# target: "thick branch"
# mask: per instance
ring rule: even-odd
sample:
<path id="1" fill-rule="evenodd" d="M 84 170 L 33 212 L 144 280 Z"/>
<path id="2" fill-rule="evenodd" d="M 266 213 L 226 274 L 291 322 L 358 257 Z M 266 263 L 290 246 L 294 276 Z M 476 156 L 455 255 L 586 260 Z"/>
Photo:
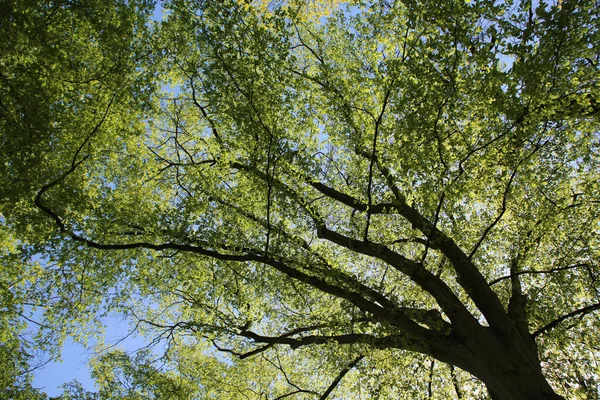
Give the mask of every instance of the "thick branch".
<path id="1" fill-rule="evenodd" d="M 290 337 L 300 333 L 307 332 L 318 329 L 323 328 L 329 326 L 326 324 L 318 324 L 320 325 L 315 325 L 307 327 L 303 327 L 292 330 L 283 334 L 278 337 L 282 338 Z M 270 348 L 276 345 L 278 342 L 273 342 L 266 345 L 243 354 L 239 355 L 239 359 L 244 359 L 265 351 Z M 242 330 L 242 336 L 244 331 Z"/>
<path id="2" fill-rule="evenodd" d="M 456 328 L 478 325 L 477 321 L 474 318 L 468 311 L 460 300 L 444 282 L 433 274 L 426 270 L 422 264 L 412 261 L 382 245 L 367 241 L 356 240 L 325 228 L 318 229 L 318 236 L 344 247 L 368 256 L 374 257 L 382 260 L 409 277 L 413 281 L 433 296 L 451 320 L 453 324 Z"/>
<path id="3" fill-rule="evenodd" d="M 336 335 L 310 335 L 298 338 L 286 337 L 276 337 L 264 336 L 251 331 L 242 331 L 240 335 L 252 340 L 256 343 L 279 344 L 289 345 L 293 350 L 303 346 L 323 344 L 330 342 L 335 342 L 339 344 L 367 344 L 373 347 L 383 349 L 395 348 L 415 351 L 423 353 L 428 351 L 423 341 L 411 337 L 407 335 L 399 334 L 380 337 L 368 334 L 355 333 Z"/>
<path id="4" fill-rule="evenodd" d="M 330 198 L 348 206 L 357 211 L 366 212 L 369 210 L 370 214 L 386 214 L 391 212 L 395 209 L 395 205 L 391 203 L 374 204 L 370 206 L 351 196 L 327 186 L 320 182 L 308 179 L 307 182 L 314 188 L 323 194 Z"/>
<path id="5" fill-rule="evenodd" d="M 441 250 L 446 257 L 450 260 L 458 276 L 458 282 L 472 298 L 475 304 L 485 317 L 490 326 L 510 337 L 514 333 L 512 324 L 498 296 L 491 288 L 477 267 L 456 243 L 413 207 L 407 203 L 406 199 L 395 183 L 395 179 L 390 170 L 376 158 L 378 169 L 394 194 L 396 201 L 396 207 L 399 213 L 415 227 L 428 237 L 433 245 Z M 363 151 L 357 152 L 367 158 L 369 154 Z"/>
<path id="6" fill-rule="evenodd" d="M 519 261 L 520 258 L 518 254 L 511 262 L 510 268 L 511 274 L 511 296 L 508 305 L 508 314 L 525 338 L 529 335 L 526 307 L 527 297 L 522 292 L 522 288 L 518 272 L 520 262 Z"/>
<path id="7" fill-rule="evenodd" d="M 430 273 L 421 265 L 398 254 L 390 250 L 386 247 L 369 241 L 358 241 L 336 233 L 326 228 L 320 228 L 317 233 L 321 232 L 323 238 L 363 254 L 379 258 L 389 263 L 401 272 L 412 278 L 417 276 L 416 270 L 422 271 L 426 275 L 420 279 L 413 279 L 416 283 L 423 287 L 437 299 L 441 301 L 444 297 L 451 298 L 455 308 L 461 308 L 467 312 L 462 303 L 441 280 Z M 366 211 L 369 207 L 355 198 L 327 186 L 321 183 L 304 178 L 309 184 L 322 193 L 329 197 L 360 211 Z M 397 208 L 395 204 L 382 204 L 380 205 L 374 205 L 371 209 L 373 213 L 378 213 L 385 212 L 389 209 Z M 302 204 L 307 202 L 297 196 L 295 192 L 277 179 L 277 185 L 287 193 L 292 195 Z M 263 179 L 267 178 L 264 174 L 240 163 L 236 163 L 232 166 L 236 168 L 252 171 L 258 176 Z M 441 296 L 430 290 L 434 286 L 438 286 L 444 294 Z M 318 223 L 324 227 L 323 219 L 317 215 Z M 431 242 L 431 247 L 438 248 L 436 242 Z M 380 257 L 381 252 L 387 254 L 387 258 Z M 348 240 L 353 241 L 353 245 L 348 245 Z M 429 289 L 425 288 L 422 283 L 426 285 Z M 431 282 L 436 281 L 437 285 Z M 316 211 L 312 210 L 310 211 L 316 213 Z"/>

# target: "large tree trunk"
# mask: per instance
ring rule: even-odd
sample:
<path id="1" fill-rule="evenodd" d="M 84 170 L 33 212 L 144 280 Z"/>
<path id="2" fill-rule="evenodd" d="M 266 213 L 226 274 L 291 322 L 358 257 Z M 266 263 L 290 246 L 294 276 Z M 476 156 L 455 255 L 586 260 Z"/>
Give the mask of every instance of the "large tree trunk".
<path id="1" fill-rule="evenodd" d="M 556 394 L 549 385 L 542 374 L 532 373 L 528 373 L 520 371 L 514 371 L 514 373 L 508 373 L 492 377 L 486 379 L 486 385 L 490 395 L 493 400 L 538 400 L 563 399 L 563 397 Z"/>
<path id="2" fill-rule="evenodd" d="M 484 382 L 493 400 L 522 400 L 563 399 L 563 397 L 556 394 L 547 381 L 542 372 L 534 339 L 517 334 L 508 340 L 500 338 L 489 330 L 483 335 L 479 335 L 477 342 L 467 343 L 471 359 L 466 361 L 466 370 L 476 376 Z"/>

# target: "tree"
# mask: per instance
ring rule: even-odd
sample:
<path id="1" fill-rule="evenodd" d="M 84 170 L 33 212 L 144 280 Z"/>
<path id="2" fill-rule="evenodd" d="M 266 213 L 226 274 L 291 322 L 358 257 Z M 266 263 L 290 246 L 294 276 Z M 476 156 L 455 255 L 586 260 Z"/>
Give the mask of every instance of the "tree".
<path id="1" fill-rule="evenodd" d="M 374 398 L 481 398 L 482 383 L 492 399 L 592 398 L 597 390 L 598 338 L 599 170 L 599 6 L 588 1 L 530 2 L 347 2 L 331 13 L 308 12 L 304 2 L 201 2 L 174 0 L 165 2 L 166 19 L 158 25 L 144 22 L 151 6 L 142 2 L 88 3 L 117 22 L 98 28 L 72 2 L 56 8 L 77 23 L 88 20 L 74 42 L 43 41 L 44 34 L 61 28 L 44 23 L 52 12 L 31 6 L 41 19 L 24 29 L 31 60 L 4 57 L 1 84 L 5 199 L 1 209 L 5 225 L 19 241 L 24 263 L 41 257 L 47 266 L 34 285 L 51 285 L 51 295 L 64 300 L 48 307 L 48 324 L 66 320 L 82 324 L 104 309 L 129 315 L 138 328 L 167 341 L 165 364 L 186 382 L 195 381 L 202 396 L 221 398 L 298 398 L 357 397 L 358 392 Z M 50 48 L 74 54 L 74 60 L 42 57 Z M 78 76 L 72 90 L 63 84 L 66 76 Z M 82 39 L 96 31 L 97 41 Z"/>

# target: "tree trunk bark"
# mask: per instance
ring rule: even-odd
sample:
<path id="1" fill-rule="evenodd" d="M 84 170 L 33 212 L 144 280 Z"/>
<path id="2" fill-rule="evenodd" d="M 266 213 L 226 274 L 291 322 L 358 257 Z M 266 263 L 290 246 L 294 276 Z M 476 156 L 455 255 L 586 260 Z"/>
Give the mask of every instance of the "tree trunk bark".
<path id="1" fill-rule="evenodd" d="M 516 332 L 510 339 L 503 339 L 492 331 L 484 328 L 478 332 L 472 332 L 471 336 L 462 343 L 462 350 L 454 353 L 451 357 L 456 359 L 455 365 L 465 370 L 480 379 L 486 386 L 493 400 L 556 400 L 565 398 L 556 394 L 544 376 L 542 372 L 535 342 L 528 334 L 525 338 Z"/>
<path id="2" fill-rule="evenodd" d="M 504 379 L 500 377 L 493 379 L 488 379 L 488 382 L 485 382 L 492 400 L 564 400 L 564 398 L 556 394 L 549 385 L 544 377 L 536 374 L 538 376 L 520 376 L 522 375 L 507 377 Z"/>

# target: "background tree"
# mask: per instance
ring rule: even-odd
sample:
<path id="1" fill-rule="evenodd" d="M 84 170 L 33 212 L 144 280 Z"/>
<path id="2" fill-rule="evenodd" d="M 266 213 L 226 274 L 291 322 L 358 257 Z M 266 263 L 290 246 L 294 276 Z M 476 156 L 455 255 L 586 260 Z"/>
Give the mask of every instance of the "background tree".
<path id="1" fill-rule="evenodd" d="M 71 310 L 123 312 L 157 341 L 166 339 L 165 367 L 216 398 L 437 397 L 475 398 L 484 396 L 483 383 L 492 399 L 585 398 L 597 391 L 598 272 L 599 194 L 598 75 L 598 6 L 588 1 L 502 3 L 484 2 L 351 2 L 330 13 L 313 15 L 303 3 L 194 2 L 175 0 L 164 3 L 167 18 L 146 42 L 145 3 L 90 4 L 92 9 L 124 11 L 112 29 L 83 30 L 98 33 L 98 40 L 65 43 L 80 59 L 84 71 L 112 71 L 94 84 L 66 92 L 54 74 L 45 82 L 17 61 L 3 62 L 3 147 L 8 193 L 2 211 L 5 226 L 18 238 L 26 263 L 42 257 L 47 267 L 34 286 L 51 281 L 59 299 L 78 299 L 67 316 L 60 301 L 49 308 L 48 320 L 88 321 Z M 119 373 L 134 377 L 145 365 L 117 355 Z M 82 73 L 67 63 L 56 62 L 56 71 L 67 74 Z M 71 6 L 63 11 L 76 23 L 87 20 Z M 41 38 L 35 29 L 24 29 L 23 38 Z M 42 111 L 39 116 L 26 106 L 30 100 Z M 152 97 L 148 89 L 162 86 L 165 90 Z"/>

